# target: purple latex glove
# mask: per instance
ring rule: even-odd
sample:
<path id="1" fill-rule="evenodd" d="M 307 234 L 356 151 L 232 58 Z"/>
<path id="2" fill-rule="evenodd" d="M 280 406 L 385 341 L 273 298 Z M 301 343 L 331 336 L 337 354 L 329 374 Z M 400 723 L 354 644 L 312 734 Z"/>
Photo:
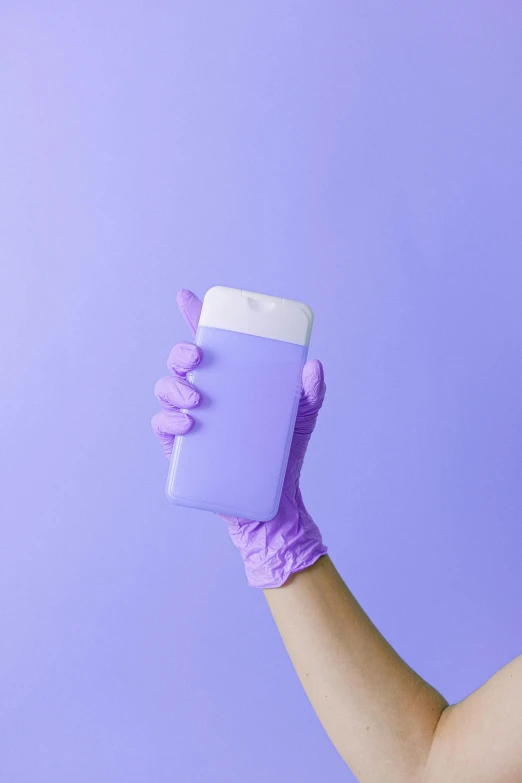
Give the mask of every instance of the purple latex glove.
<path id="1" fill-rule="evenodd" d="M 227 522 L 232 540 L 242 555 L 249 585 L 261 588 L 269 588 L 281 586 L 291 574 L 309 567 L 327 551 L 318 528 L 305 508 L 299 486 L 299 478 L 307 446 L 325 395 L 325 387 L 322 365 L 318 360 L 307 361 L 303 369 L 301 396 L 279 508 L 275 517 L 266 523 L 228 516 L 222 516 Z M 198 365 L 202 357 L 202 350 L 193 343 L 182 342 L 175 345 L 169 356 L 167 364 L 173 375 L 162 378 L 156 383 L 155 393 L 163 410 L 152 418 L 152 428 L 162 443 L 166 455 L 170 460 L 175 436 L 188 434 L 194 423 L 194 418 L 178 409 L 196 408 L 202 396 L 186 379 L 185 375 Z M 202 302 L 189 290 L 181 290 L 177 297 L 178 306 L 194 337 L 202 308 Z"/>

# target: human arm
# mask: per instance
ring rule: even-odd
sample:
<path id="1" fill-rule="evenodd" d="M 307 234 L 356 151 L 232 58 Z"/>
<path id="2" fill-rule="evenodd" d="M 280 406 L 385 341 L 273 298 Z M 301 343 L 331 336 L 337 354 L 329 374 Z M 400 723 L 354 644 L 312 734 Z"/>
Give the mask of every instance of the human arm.
<path id="1" fill-rule="evenodd" d="M 481 686 L 461 701 L 448 707 L 443 713 L 436 730 L 422 783 L 522 783 L 522 655 L 519 655 L 500 669 Z"/>
<path id="2" fill-rule="evenodd" d="M 498 671 L 482 686 L 457 704 L 451 705 L 402 660 L 376 628 L 344 583 L 329 557 L 324 556 L 308 569 L 291 576 L 282 587 L 263 591 L 298 676 L 317 715 L 334 745 L 361 783 L 517 783 L 522 782 L 522 655 L 516 658 Z"/>
<path id="3" fill-rule="evenodd" d="M 407 665 L 382 636 L 345 585 L 329 557 L 321 557 L 312 567 L 290 577 L 282 587 L 263 591 L 298 676 L 319 719 L 339 753 L 362 783 L 416 783 L 421 780 L 439 718 L 447 704 L 446 700 Z"/>
<path id="4" fill-rule="evenodd" d="M 472 695 L 452 707 L 400 658 L 376 629 L 343 582 L 327 555 L 319 530 L 305 508 L 299 485 L 301 465 L 324 397 L 325 388 L 321 363 L 308 361 L 303 373 L 303 387 L 280 508 L 274 519 L 264 523 L 225 516 L 230 534 L 243 559 L 249 584 L 263 589 L 285 644 L 311 702 L 332 741 L 362 783 L 472 783 L 522 783 L 522 667 L 518 658 Z M 191 343 L 179 343 L 168 358 L 173 376 L 161 379 L 155 389 L 163 411 L 153 418 L 153 428 L 162 441 L 166 456 L 170 457 L 175 436 L 188 434 L 193 422 L 192 415 L 178 410 L 196 408 L 201 397 L 185 376 L 200 360 L 199 348 Z M 187 291 L 177 302 L 194 335 L 202 303 Z"/>

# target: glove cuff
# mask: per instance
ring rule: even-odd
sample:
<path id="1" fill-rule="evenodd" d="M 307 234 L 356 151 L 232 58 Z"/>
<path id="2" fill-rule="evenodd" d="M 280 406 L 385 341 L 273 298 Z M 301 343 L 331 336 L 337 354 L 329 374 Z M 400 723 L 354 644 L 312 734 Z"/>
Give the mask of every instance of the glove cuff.
<path id="1" fill-rule="evenodd" d="M 307 556 L 295 560 L 291 559 L 275 567 L 268 563 L 266 567 L 256 568 L 250 568 L 245 562 L 245 570 L 249 586 L 264 589 L 281 587 L 286 582 L 290 576 L 311 566 L 322 556 L 326 554 L 328 550 L 326 546 L 321 543 L 313 547 L 307 554 Z"/>
<path id="2" fill-rule="evenodd" d="M 261 589 L 278 587 L 285 583 L 290 575 L 313 565 L 319 557 L 327 553 L 327 548 L 323 543 L 320 531 L 305 508 L 299 493 L 297 500 L 284 495 L 278 514 L 269 522 L 259 522 L 235 519 L 229 521 L 229 531 L 232 539 L 242 556 L 249 585 Z"/>

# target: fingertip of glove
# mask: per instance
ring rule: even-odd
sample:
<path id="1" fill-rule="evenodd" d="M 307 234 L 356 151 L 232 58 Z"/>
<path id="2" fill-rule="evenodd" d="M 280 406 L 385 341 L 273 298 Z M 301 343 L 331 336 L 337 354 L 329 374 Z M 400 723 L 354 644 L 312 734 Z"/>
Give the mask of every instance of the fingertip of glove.
<path id="1" fill-rule="evenodd" d="M 186 289 L 180 289 L 177 294 L 177 302 L 179 306 L 188 304 L 191 300 L 194 294 L 190 290 Z"/>
<path id="2" fill-rule="evenodd" d="M 321 381 L 324 379 L 324 372 L 322 364 L 319 360 L 309 360 L 305 365 L 303 371 L 303 379 Z"/>
<path id="3" fill-rule="evenodd" d="M 169 370 L 177 374 L 185 374 L 196 367 L 201 362 L 203 355 L 202 349 L 193 342 L 183 341 L 176 344 L 172 349 L 167 359 L 167 366 Z"/>
<path id="4" fill-rule="evenodd" d="M 323 396 L 326 388 L 324 381 L 324 373 L 322 365 L 319 360 L 312 360 L 307 362 L 303 370 L 302 382 L 303 384 L 303 391 L 306 396 L 311 399 L 318 399 Z"/>

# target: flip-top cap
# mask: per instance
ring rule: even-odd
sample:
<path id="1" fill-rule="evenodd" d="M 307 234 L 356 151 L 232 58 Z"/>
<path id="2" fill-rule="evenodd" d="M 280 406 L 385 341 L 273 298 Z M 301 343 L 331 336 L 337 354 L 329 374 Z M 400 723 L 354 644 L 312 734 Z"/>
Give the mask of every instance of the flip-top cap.
<path id="1" fill-rule="evenodd" d="M 223 286 L 215 286 L 208 290 L 204 297 L 199 326 L 212 327 L 308 346 L 313 322 L 313 312 L 309 306 L 301 302 Z"/>

